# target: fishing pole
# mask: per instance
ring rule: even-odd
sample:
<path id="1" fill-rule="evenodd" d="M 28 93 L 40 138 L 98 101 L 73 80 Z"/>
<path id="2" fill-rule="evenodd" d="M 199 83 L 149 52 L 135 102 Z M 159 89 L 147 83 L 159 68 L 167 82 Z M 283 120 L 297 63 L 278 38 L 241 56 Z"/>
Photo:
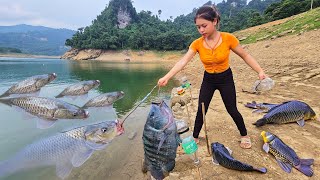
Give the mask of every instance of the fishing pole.
<path id="1" fill-rule="evenodd" d="M 129 116 L 130 115 L 145 101 L 150 95 L 158 85 L 157 85 L 155 86 L 154 86 L 150 92 L 139 102 L 139 104 L 128 113 L 120 124 L 122 125 Z M 160 86 L 158 92 L 158 94 L 160 90 Z"/>

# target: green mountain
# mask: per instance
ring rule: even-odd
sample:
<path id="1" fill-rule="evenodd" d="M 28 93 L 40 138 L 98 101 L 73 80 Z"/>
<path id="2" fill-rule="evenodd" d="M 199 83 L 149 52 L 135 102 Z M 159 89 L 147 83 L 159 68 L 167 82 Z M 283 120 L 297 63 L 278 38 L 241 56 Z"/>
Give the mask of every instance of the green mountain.
<path id="1" fill-rule="evenodd" d="M 58 56 L 63 54 L 71 48 L 64 45 L 67 38 L 71 38 L 76 31 L 65 29 L 56 29 L 47 27 L 39 26 L 33 26 L 22 24 L 21 25 L 9 26 L 0 26 L 0 47 L 9 48 L 13 48 L 21 50 L 22 53 L 28 54 L 41 55 Z"/>
<path id="2" fill-rule="evenodd" d="M 158 14 L 154 15 L 149 11 L 142 11 L 137 13 L 130 0 L 110 0 L 108 5 L 97 18 L 93 21 L 92 25 L 79 29 L 71 39 L 67 39 L 66 45 L 78 49 L 94 49 L 117 50 L 121 49 L 150 50 L 182 50 L 187 48 L 193 40 L 200 36 L 194 24 L 194 17 L 198 8 L 194 8 L 192 12 L 186 15 L 179 16 L 174 19 L 169 19 L 165 21 L 160 20 L 161 10 L 158 10 Z M 309 10 L 311 1 L 309 0 L 284 0 L 252 0 L 247 5 L 247 0 L 223 0 L 221 3 L 215 4 L 219 11 L 221 18 L 220 27 L 220 31 L 233 32 L 266 23 L 277 19 L 291 16 Z M 320 0 L 313 0 L 313 8 L 320 6 Z M 203 5 L 213 5 L 212 1 L 209 1 Z"/>

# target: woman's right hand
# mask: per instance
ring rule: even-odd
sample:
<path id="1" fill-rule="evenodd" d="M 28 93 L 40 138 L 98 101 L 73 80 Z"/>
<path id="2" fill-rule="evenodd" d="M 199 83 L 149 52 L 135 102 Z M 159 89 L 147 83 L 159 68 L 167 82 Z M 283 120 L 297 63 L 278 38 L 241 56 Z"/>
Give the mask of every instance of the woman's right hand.
<path id="1" fill-rule="evenodd" d="M 168 79 L 167 79 L 164 77 L 163 77 L 159 79 L 158 82 L 158 86 L 162 87 L 160 86 L 166 86 L 167 82 L 168 84 Z"/>

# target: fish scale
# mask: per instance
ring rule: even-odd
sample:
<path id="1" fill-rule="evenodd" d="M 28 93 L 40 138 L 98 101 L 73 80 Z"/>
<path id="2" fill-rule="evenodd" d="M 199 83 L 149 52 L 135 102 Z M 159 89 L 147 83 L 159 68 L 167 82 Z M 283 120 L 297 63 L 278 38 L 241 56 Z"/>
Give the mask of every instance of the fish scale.
<path id="1" fill-rule="evenodd" d="M 157 179 L 162 179 L 166 177 L 170 171 L 172 171 L 175 166 L 176 150 L 177 152 L 178 143 L 177 141 L 178 137 L 176 124 L 173 119 L 173 115 L 169 107 L 163 102 L 159 103 L 152 103 L 151 107 L 144 129 L 142 138 L 144 147 L 144 155 L 143 172 L 150 171 L 152 176 Z"/>
<path id="2" fill-rule="evenodd" d="M 299 164 L 299 159 L 295 153 L 293 152 L 292 152 L 291 148 L 288 148 L 281 140 L 277 138 L 278 139 L 273 140 L 270 144 L 272 146 L 268 146 L 270 147 L 270 152 L 276 157 L 280 159 L 284 162 L 290 163 L 293 166 L 295 166 Z"/>
<path id="3" fill-rule="evenodd" d="M 303 102 L 299 101 L 290 101 L 284 103 L 269 110 L 269 112 L 263 116 L 264 117 L 260 119 L 255 123 L 253 123 L 257 126 L 261 126 L 267 123 L 272 123 L 281 124 L 300 121 L 301 120 L 307 120 L 315 118 L 315 113 L 310 106 Z"/>

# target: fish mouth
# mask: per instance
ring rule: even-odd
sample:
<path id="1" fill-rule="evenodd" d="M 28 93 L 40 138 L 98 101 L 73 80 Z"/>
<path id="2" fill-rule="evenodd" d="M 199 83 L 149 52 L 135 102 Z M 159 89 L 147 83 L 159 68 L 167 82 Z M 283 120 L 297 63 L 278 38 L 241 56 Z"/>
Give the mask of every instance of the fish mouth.
<path id="1" fill-rule="evenodd" d="M 84 118 L 88 118 L 89 116 L 89 112 L 85 110 L 84 111 Z"/>
<path id="2" fill-rule="evenodd" d="M 118 136 L 123 134 L 124 132 L 124 130 L 123 123 L 122 123 L 117 119 L 115 120 L 117 133 Z"/>
<path id="3" fill-rule="evenodd" d="M 51 81 L 57 78 L 57 74 L 55 73 L 50 74 L 50 78 L 49 76 L 50 81 Z"/>

